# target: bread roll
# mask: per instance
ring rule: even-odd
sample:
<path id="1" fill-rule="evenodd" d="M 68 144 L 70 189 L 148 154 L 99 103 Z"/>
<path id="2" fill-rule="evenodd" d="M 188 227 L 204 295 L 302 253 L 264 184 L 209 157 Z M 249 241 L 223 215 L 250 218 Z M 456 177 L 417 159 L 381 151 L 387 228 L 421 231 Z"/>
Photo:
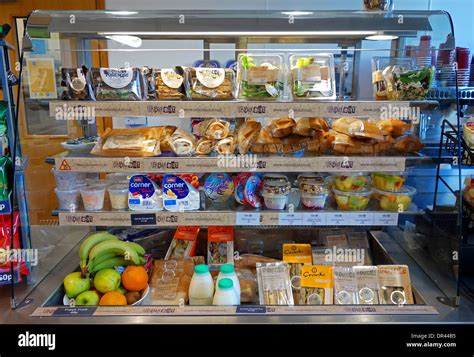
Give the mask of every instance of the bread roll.
<path id="1" fill-rule="evenodd" d="M 384 140 L 384 134 L 375 124 L 368 121 L 356 118 L 350 117 L 344 117 L 334 121 L 331 128 L 338 132 L 351 136 L 352 138 L 371 139 L 382 141 Z"/>
<path id="2" fill-rule="evenodd" d="M 406 131 L 410 129 L 412 125 L 401 120 L 396 118 L 389 118 L 391 119 L 386 119 L 378 121 L 376 124 L 377 126 L 381 131 L 385 132 L 395 138 L 403 135 Z"/>
<path id="3" fill-rule="evenodd" d="M 294 128 L 296 124 L 295 120 L 290 118 L 281 118 L 279 119 L 275 119 L 271 120 L 267 127 L 268 132 L 274 137 L 283 137 L 288 135 L 292 133 Z"/>
<path id="4" fill-rule="evenodd" d="M 256 142 L 259 137 L 260 132 L 261 128 L 261 124 L 259 122 L 252 120 L 248 120 L 239 128 L 237 137 L 238 139 L 238 149 L 240 154 L 246 154 L 249 150 L 252 145 Z"/>
<path id="5" fill-rule="evenodd" d="M 296 121 L 296 125 L 293 131 L 295 134 L 303 136 L 313 136 L 319 131 L 328 131 L 329 127 L 325 119 L 317 117 L 313 117 L 311 118 L 302 118 Z"/>

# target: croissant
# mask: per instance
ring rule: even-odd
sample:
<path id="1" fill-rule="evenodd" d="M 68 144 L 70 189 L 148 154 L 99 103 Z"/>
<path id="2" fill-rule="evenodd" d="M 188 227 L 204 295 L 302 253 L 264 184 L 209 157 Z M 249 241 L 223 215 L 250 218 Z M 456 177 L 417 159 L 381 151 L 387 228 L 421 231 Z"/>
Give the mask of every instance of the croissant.
<path id="1" fill-rule="evenodd" d="M 215 147 L 215 148 L 218 153 L 223 155 L 228 154 L 233 154 L 235 151 L 236 146 L 235 139 L 233 136 L 229 136 L 226 138 L 222 139 L 218 141 Z"/>
<path id="2" fill-rule="evenodd" d="M 275 119 L 271 120 L 267 127 L 268 132 L 274 137 L 281 137 L 286 136 L 292 133 L 294 128 L 296 124 L 295 120 L 290 118 L 281 118 L 279 119 Z"/>
<path id="3" fill-rule="evenodd" d="M 247 120 L 240 128 L 238 132 L 238 145 L 239 153 L 243 155 L 247 153 L 250 148 L 257 140 L 259 136 L 261 125 L 259 122 L 252 120 Z"/>
<path id="4" fill-rule="evenodd" d="M 207 155 L 211 153 L 213 149 L 215 144 L 214 140 L 205 138 L 202 138 L 197 142 L 195 152 L 199 155 Z"/>

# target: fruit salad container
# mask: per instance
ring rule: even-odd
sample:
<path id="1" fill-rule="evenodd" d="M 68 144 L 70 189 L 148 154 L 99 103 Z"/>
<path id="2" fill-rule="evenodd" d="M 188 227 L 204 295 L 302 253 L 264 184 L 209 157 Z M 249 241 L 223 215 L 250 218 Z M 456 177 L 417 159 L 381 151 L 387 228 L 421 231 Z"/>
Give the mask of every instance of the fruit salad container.
<path id="1" fill-rule="evenodd" d="M 373 172 L 372 175 L 372 186 L 377 189 L 387 191 L 397 191 L 401 190 L 405 182 L 407 175 L 405 172 Z"/>
<path id="2" fill-rule="evenodd" d="M 412 197 L 416 194 L 416 189 L 410 186 L 403 186 L 398 192 L 381 190 L 374 188 L 374 196 L 379 202 L 381 209 L 387 211 L 402 212 L 407 211 L 412 201 Z"/>
<path id="3" fill-rule="evenodd" d="M 372 193 L 372 190 L 365 188 L 363 190 L 355 192 L 343 191 L 333 188 L 333 191 L 337 205 L 340 210 L 356 211 L 365 210 L 370 200 L 370 197 Z"/>
<path id="4" fill-rule="evenodd" d="M 102 210 L 104 205 L 105 191 L 105 187 L 101 186 L 87 186 L 80 189 L 82 199 L 85 211 L 95 211 Z"/>
<path id="5" fill-rule="evenodd" d="M 112 209 L 117 210 L 123 210 L 128 209 L 128 197 L 129 189 L 127 184 L 118 183 L 112 185 L 108 187 L 109 196 Z"/>
<path id="6" fill-rule="evenodd" d="M 333 175 L 332 179 L 334 187 L 338 190 L 348 192 L 355 192 L 364 191 L 369 183 L 369 177 L 366 173 L 358 172 L 352 173 L 347 173 L 343 175 Z"/>
<path id="7" fill-rule="evenodd" d="M 288 198 L 291 191 L 291 186 L 289 182 L 283 182 L 273 181 L 271 182 L 267 182 L 263 187 L 263 195 L 265 206 L 269 209 L 273 209 L 280 210 L 285 209 L 288 203 Z"/>
<path id="8" fill-rule="evenodd" d="M 78 189 L 66 190 L 60 190 L 56 188 L 55 192 L 57 196 L 59 204 L 59 209 L 63 210 L 67 210 L 73 212 L 78 210 L 79 208 L 79 191 Z"/>
<path id="9" fill-rule="evenodd" d="M 300 183 L 299 187 L 301 194 L 301 201 L 304 207 L 312 209 L 323 209 L 325 205 L 328 195 L 328 191 L 326 183 L 315 180 L 307 180 Z"/>
<path id="10" fill-rule="evenodd" d="M 239 98 L 249 100 L 277 100 L 282 99 L 284 92 L 284 68 L 283 55 L 279 54 L 240 54 L 238 61 L 238 70 Z"/>

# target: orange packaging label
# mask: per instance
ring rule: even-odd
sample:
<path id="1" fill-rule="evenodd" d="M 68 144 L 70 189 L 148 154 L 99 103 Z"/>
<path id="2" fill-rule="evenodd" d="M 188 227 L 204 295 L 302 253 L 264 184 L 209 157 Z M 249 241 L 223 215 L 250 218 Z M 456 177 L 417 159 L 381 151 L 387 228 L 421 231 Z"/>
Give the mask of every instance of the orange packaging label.
<path id="1" fill-rule="evenodd" d="M 174 235 L 173 239 L 189 240 L 193 241 L 197 239 L 198 234 L 200 230 L 200 226 L 182 226 L 178 227 Z"/>
<path id="2" fill-rule="evenodd" d="M 312 250 L 310 244 L 283 244 L 283 261 L 290 263 L 312 264 Z"/>
<path id="3" fill-rule="evenodd" d="M 234 239 L 234 228 L 231 226 L 209 226 L 208 229 L 208 241 L 215 242 L 220 242 L 233 241 Z"/>
<path id="4" fill-rule="evenodd" d="M 333 268 L 330 266 L 325 266 L 307 265 L 302 267 L 301 280 L 301 287 L 320 288 L 333 288 Z"/>

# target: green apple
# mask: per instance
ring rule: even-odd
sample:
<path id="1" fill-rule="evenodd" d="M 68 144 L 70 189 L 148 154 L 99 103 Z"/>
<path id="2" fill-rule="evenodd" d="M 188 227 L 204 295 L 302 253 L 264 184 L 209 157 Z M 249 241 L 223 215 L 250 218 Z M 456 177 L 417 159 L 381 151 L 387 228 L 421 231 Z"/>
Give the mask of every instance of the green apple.
<path id="1" fill-rule="evenodd" d="M 70 298 L 74 298 L 81 293 L 90 289 L 90 281 L 89 277 L 83 278 L 82 279 L 81 272 L 74 272 L 69 274 L 65 277 L 63 282 L 66 294 Z"/>
<path id="2" fill-rule="evenodd" d="M 114 269 L 103 269 L 96 273 L 94 280 L 94 287 L 100 292 L 104 294 L 111 291 L 116 290 L 120 287 L 121 279 L 121 275 Z"/>
<path id="3" fill-rule="evenodd" d="M 117 288 L 117 292 L 118 291 L 123 294 L 125 295 L 129 292 L 121 285 Z"/>
<path id="4" fill-rule="evenodd" d="M 79 306 L 95 306 L 99 304 L 100 297 L 99 296 L 98 292 L 94 290 L 89 290 L 81 293 L 77 296 L 75 300 L 75 304 Z"/>

